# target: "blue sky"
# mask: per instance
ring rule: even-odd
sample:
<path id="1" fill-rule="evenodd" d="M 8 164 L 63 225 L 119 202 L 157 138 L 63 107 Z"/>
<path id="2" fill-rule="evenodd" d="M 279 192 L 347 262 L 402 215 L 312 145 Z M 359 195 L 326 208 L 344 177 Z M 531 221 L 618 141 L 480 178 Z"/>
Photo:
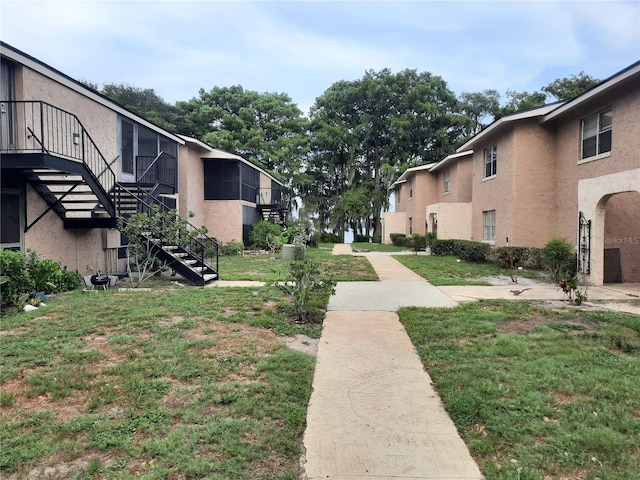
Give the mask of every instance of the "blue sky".
<path id="1" fill-rule="evenodd" d="M 152 88 L 169 103 L 196 97 L 200 88 L 236 85 L 261 92 L 287 92 L 306 114 L 311 104 L 335 81 L 360 79 L 367 69 L 380 70 L 387 67 L 395 72 L 408 68 L 440 75 L 456 94 L 496 88 L 503 96 L 507 89 L 532 92 L 558 78 L 581 72 L 603 79 L 640 59 L 640 0 L 628 1 L 389 1 L 141 1 L 59 1 L 3 0 L 0 4 L 0 39 L 73 77 L 99 83 L 126 83 L 143 88 Z"/>

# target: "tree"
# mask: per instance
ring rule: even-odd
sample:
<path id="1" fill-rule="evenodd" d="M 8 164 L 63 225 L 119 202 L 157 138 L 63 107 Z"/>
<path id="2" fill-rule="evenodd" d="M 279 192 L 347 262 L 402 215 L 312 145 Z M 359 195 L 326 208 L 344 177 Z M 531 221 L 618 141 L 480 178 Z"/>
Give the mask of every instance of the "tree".
<path id="1" fill-rule="evenodd" d="M 545 104 L 546 100 L 546 94 L 539 92 L 534 92 L 530 93 L 526 91 L 522 92 L 517 92 L 513 90 L 507 90 L 506 95 L 508 102 L 496 112 L 496 119 L 502 116 L 511 114 L 516 112 L 541 106 Z"/>
<path id="2" fill-rule="evenodd" d="M 308 149 L 308 122 L 300 110 L 286 93 L 260 93 L 243 89 L 240 85 L 229 87 L 215 87 L 208 92 L 201 88 L 198 98 L 193 98 L 187 102 L 178 102 L 177 107 L 181 114 L 180 131 L 200 139 L 214 147 L 237 154 L 263 167 L 280 175 L 292 185 L 292 180 L 299 172 L 299 167 Z"/>
<path id="3" fill-rule="evenodd" d="M 367 235 L 379 232 L 381 211 L 388 208 L 388 188 L 399 173 L 408 166 L 438 161 L 456 147 L 469 126 L 469 119 L 461 113 L 459 102 L 441 78 L 428 73 L 407 69 L 394 75 L 388 68 L 378 72 L 369 70 L 361 80 L 336 82 L 319 97 L 311 110 L 311 159 L 306 165 L 306 172 L 309 176 L 305 199 L 305 205 L 314 204 L 318 209 L 321 227 L 329 226 L 341 235 L 346 224 L 355 225 L 358 229 L 363 223 Z"/>
<path id="4" fill-rule="evenodd" d="M 600 80 L 593 78 L 582 71 L 577 75 L 572 75 L 568 77 L 557 79 L 540 89 L 557 100 L 565 100 L 573 98 L 592 87 L 600 83 Z"/>
<path id="5" fill-rule="evenodd" d="M 176 131 L 176 125 L 178 118 L 178 111 L 176 107 L 166 102 L 156 93 L 154 89 L 144 89 L 126 84 L 114 84 L 108 83 L 103 85 L 101 93 L 129 110 L 164 129 L 171 131 Z"/>
<path id="6" fill-rule="evenodd" d="M 464 92 L 459 96 L 462 112 L 470 118 L 471 124 L 469 129 L 465 135 L 469 137 L 478 133 L 495 119 L 497 113 L 500 109 L 500 94 L 495 90 L 491 90 L 487 89 L 482 92 L 478 92 L 472 93 Z M 489 121 L 486 120 L 490 115 L 491 117 Z"/>

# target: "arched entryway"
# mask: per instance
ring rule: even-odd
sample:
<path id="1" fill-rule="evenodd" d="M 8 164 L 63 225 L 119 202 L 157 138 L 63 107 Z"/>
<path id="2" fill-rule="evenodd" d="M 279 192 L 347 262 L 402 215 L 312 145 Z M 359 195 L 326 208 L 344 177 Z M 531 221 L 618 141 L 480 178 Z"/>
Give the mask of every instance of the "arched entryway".
<path id="1" fill-rule="evenodd" d="M 587 262 L 582 264 L 583 271 L 592 285 L 602 285 L 606 283 L 627 283 L 640 284 L 640 169 L 628 171 L 579 181 L 579 199 L 578 206 L 583 222 L 590 222 L 590 239 L 586 258 Z M 584 229 L 578 228 L 578 237 L 579 255 L 584 252 L 585 244 Z"/>

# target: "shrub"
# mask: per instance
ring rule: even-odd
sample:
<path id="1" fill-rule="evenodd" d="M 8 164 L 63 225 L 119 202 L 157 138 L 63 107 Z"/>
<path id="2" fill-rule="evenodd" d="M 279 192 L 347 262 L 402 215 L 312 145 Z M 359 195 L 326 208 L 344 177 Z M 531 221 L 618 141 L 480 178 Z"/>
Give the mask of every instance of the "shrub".
<path id="1" fill-rule="evenodd" d="M 330 232 L 320 232 L 319 235 L 318 239 L 320 243 L 342 243 L 342 239 L 337 234 Z"/>
<path id="2" fill-rule="evenodd" d="M 430 248 L 437 239 L 437 235 L 436 232 L 427 232 L 426 237 L 426 246 L 427 244 Z"/>
<path id="3" fill-rule="evenodd" d="M 271 283 L 291 298 L 294 304 L 296 322 L 301 323 L 308 323 L 313 321 L 313 312 L 317 309 L 322 309 L 329 296 L 334 293 L 336 283 L 331 277 L 321 270 L 318 264 L 309 260 L 292 261 L 290 265 L 290 277 L 285 281 Z"/>
<path id="4" fill-rule="evenodd" d="M 545 267 L 551 274 L 555 282 L 565 281 L 574 278 L 576 274 L 576 257 L 573 245 L 565 239 L 556 237 L 547 242 L 543 250 L 543 259 Z"/>
<path id="5" fill-rule="evenodd" d="M 354 242 L 359 243 L 368 243 L 369 241 L 369 237 L 365 235 L 361 235 L 357 234 L 355 235 L 354 236 Z"/>
<path id="6" fill-rule="evenodd" d="M 528 260 L 531 251 L 532 250 L 526 247 L 517 247 L 514 246 L 510 247 L 497 247 L 494 252 L 496 258 L 496 262 L 500 268 L 511 270 L 515 269 L 519 266 L 524 266 Z"/>
<path id="7" fill-rule="evenodd" d="M 402 233 L 390 233 L 390 238 L 393 244 L 393 245 L 400 246 L 406 246 L 405 239 L 406 239 L 406 235 Z"/>
<path id="8" fill-rule="evenodd" d="M 377 233 L 373 235 L 373 237 L 372 242 L 378 244 L 382 243 L 382 237 L 381 233 Z"/>
<path id="9" fill-rule="evenodd" d="M 447 255 L 452 255 L 466 261 L 477 263 L 486 263 L 491 249 L 489 244 L 465 240 L 458 240 L 454 239 L 448 240 L 443 240 L 437 239 L 431 247 L 431 254 L 440 256 Z"/>
<path id="10" fill-rule="evenodd" d="M 226 256 L 239 255 L 243 253 L 245 247 L 243 243 L 238 241 L 232 240 L 226 244 L 221 247 L 220 254 Z"/>
<path id="11" fill-rule="evenodd" d="M 415 232 L 410 239 L 406 239 L 408 240 L 408 245 L 406 246 L 409 246 L 415 250 L 420 250 L 425 249 L 426 245 L 426 237 L 422 235 L 416 233 Z"/>
<path id="12" fill-rule="evenodd" d="M 0 249 L 0 274 L 9 278 L 2 286 L 0 293 L 0 302 L 2 306 L 16 305 L 19 301 L 21 295 L 27 294 L 35 290 L 35 283 L 31 277 L 27 265 L 27 260 L 23 252 Z"/>
<path id="13" fill-rule="evenodd" d="M 532 269 L 539 270 L 544 269 L 544 250 L 540 248 L 530 247 L 529 250 L 528 260 L 525 266 Z"/>
<path id="14" fill-rule="evenodd" d="M 284 244 L 283 234 L 283 230 L 280 226 L 268 221 L 261 220 L 254 225 L 249 237 L 252 247 L 259 249 L 268 249 L 279 242 L 275 239 L 280 238 L 279 245 Z"/>

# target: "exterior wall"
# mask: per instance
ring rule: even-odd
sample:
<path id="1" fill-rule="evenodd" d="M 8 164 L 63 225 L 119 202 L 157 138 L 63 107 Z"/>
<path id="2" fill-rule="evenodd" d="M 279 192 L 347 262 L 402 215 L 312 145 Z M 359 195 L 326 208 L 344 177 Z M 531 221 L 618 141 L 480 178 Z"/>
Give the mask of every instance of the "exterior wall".
<path id="1" fill-rule="evenodd" d="M 602 285 L 604 277 L 604 254 L 605 242 L 610 242 L 613 238 L 632 239 L 621 243 L 621 262 L 623 266 L 623 282 L 636 282 L 640 280 L 636 273 L 640 270 L 640 245 L 639 234 L 640 214 L 638 196 L 640 192 L 640 167 L 636 169 L 620 172 L 589 179 L 584 179 L 578 182 L 578 193 L 577 204 L 587 219 L 592 219 L 591 246 L 591 271 L 589 277 L 589 282 L 594 285 Z M 608 222 L 604 222 L 609 211 L 614 212 Z M 621 192 L 635 192 L 632 194 L 614 195 Z M 573 238 L 577 240 L 577 233 Z"/>
<path id="2" fill-rule="evenodd" d="M 117 248 L 113 248 L 108 250 L 104 250 L 106 229 L 64 229 L 62 221 L 55 212 L 50 211 L 25 233 L 24 242 L 25 250 L 32 249 L 42 258 L 46 258 L 59 262 L 70 270 L 78 270 L 82 275 L 98 271 L 116 271 Z M 26 211 L 27 215 L 26 224 L 28 225 L 48 208 L 46 203 L 37 192 L 27 185 L 26 190 Z"/>
<path id="3" fill-rule="evenodd" d="M 390 233 L 405 233 L 405 230 L 407 222 L 405 212 L 383 212 L 382 217 L 382 242 L 386 244 L 392 244 Z"/>
<path id="4" fill-rule="evenodd" d="M 212 236 L 216 235 L 207 224 L 207 219 L 204 206 L 204 166 L 201 157 L 201 149 L 193 144 L 188 143 L 180 147 L 179 152 L 180 161 L 178 163 L 179 180 L 178 185 L 179 191 L 178 212 L 181 217 L 188 219 L 193 224 L 197 226 L 207 226 Z M 189 212 L 194 212 L 194 218 L 189 218 Z"/>
<path id="5" fill-rule="evenodd" d="M 451 165 L 450 170 L 450 182 L 451 182 L 449 198 L 446 199 L 447 202 L 456 203 L 460 202 L 464 203 L 471 202 L 472 197 L 473 169 L 473 164 L 472 157 L 470 156 L 467 158 L 458 160 Z"/>
<path id="6" fill-rule="evenodd" d="M 474 145 L 473 164 L 473 200 L 472 223 L 472 241 L 483 241 L 484 228 L 483 211 L 496 210 L 496 219 L 495 242 L 488 242 L 498 246 L 506 244 L 506 237 L 512 235 L 513 213 L 512 205 L 514 201 L 513 188 L 513 172 L 514 152 L 513 129 L 509 128 L 501 137 L 495 136 L 487 138 L 482 144 Z M 484 179 L 484 149 L 497 144 L 497 175 Z"/>
<path id="7" fill-rule="evenodd" d="M 22 100 L 42 100 L 77 116 L 108 162 L 112 161 L 119 154 L 117 136 L 118 131 L 117 116 L 115 112 L 76 92 L 24 66 L 16 66 L 16 98 Z"/>
<path id="8" fill-rule="evenodd" d="M 400 231 L 388 233 L 405 233 L 408 237 L 410 233 L 409 223 L 411 218 L 413 227 L 412 233 L 417 233 L 422 235 L 426 235 L 426 227 L 425 206 L 435 202 L 442 190 L 442 186 L 437 183 L 437 179 L 426 170 L 421 170 L 409 175 L 406 182 L 401 184 L 396 191 L 396 201 L 395 208 L 396 212 L 404 212 L 406 215 L 405 227 Z M 413 195 L 409 199 L 409 185 L 413 180 Z"/>
<path id="9" fill-rule="evenodd" d="M 206 220 L 204 224 L 209 230 L 210 234 L 224 243 L 232 241 L 242 241 L 243 236 L 242 215 L 242 207 L 245 205 L 255 205 L 239 200 L 211 200 L 207 201 L 203 201 L 204 213 Z"/>
<path id="10" fill-rule="evenodd" d="M 434 222 L 437 222 L 437 238 L 442 239 L 452 239 L 471 240 L 472 230 L 472 203 L 444 203 L 433 204 L 426 207 L 426 214 L 428 221 L 428 231 L 432 233 Z"/>

